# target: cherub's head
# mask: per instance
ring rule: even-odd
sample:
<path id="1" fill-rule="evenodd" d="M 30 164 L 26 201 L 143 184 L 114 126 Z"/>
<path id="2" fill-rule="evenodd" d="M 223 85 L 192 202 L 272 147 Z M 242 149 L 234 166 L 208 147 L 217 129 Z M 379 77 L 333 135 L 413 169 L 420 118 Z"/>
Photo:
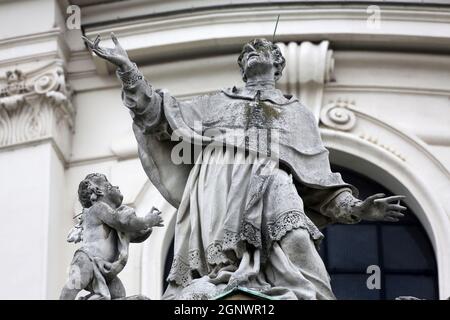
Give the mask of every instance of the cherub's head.
<path id="1" fill-rule="evenodd" d="M 23 73 L 19 70 L 15 70 L 13 71 L 7 71 L 6 74 L 7 83 L 9 83 L 18 82 L 23 80 Z"/>
<path id="2" fill-rule="evenodd" d="M 265 39 L 254 39 L 243 46 L 241 53 L 238 59 L 238 62 L 244 82 L 246 82 L 249 77 L 264 73 L 273 73 L 274 80 L 276 81 L 281 77 L 285 64 L 285 60 L 278 46 Z"/>
<path id="3" fill-rule="evenodd" d="M 84 180 L 80 182 L 78 192 L 79 200 L 83 208 L 88 208 L 92 206 L 94 202 L 99 201 L 103 201 L 115 207 L 119 207 L 122 203 L 123 199 L 123 196 L 117 186 L 113 186 L 108 180 L 105 175 L 97 173 L 93 173 L 86 176 Z"/>

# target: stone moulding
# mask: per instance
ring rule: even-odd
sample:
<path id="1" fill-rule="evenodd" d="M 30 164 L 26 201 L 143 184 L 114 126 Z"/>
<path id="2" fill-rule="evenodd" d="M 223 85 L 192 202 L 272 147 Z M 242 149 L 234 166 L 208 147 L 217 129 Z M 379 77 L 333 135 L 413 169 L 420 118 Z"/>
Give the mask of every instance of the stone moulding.
<path id="1" fill-rule="evenodd" d="M 46 138 L 52 138 L 65 157 L 67 157 L 70 150 L 71 137 L 73 132 L 74 124 L 75 110 L 71 103 L 71 92 L 65 81 L 64 69 L 61 62 L 57 61 L 51 63 L 40 69 L 25 73 L 18 69 L 6 72 L 6 83 L 0 87 L 0 148 L 8 147 Z"/>
<path id="2" fill-rule="evenodd" d="M 350 132 L 357 135 L 361 139 L 365 140 L 386 150 L 404 162 L 407 160 L 402 153 L 398 151 L 396 147 L 390 145 L 379 141 L 378 137 L 376 136 L 375 132 L 369 133 L 359 130 L 354 130 L 359 116 L 364 118 L 363 113 L 357 111 L 354 101 L 339 98 L 335 101 L 328 101 L 330 102 L 321 108 L 320 115 L 320 122 L 321 126 L 339 131 Z"/>
<path id="3" fill-rule="evenodd" d="M 445 31 L 450 22 L 450 8 L 435 8 L 431 6 L 423 7 L 419 10 L 413 6 L 383 5 L 381 28 L 369 28 L 367 22 L 370 15 L 366 12 L 368 4 L 343 3 L 325 3 L 319 6 L 312 6 L 307 3 L 292 3 L 276 4 L 264 0 L 258 6 L 252 5 L 244 8 L 232 4 L 216 7 L 209 5 L 209 9 L 192 7 L 187 12 L 171 11 L 172 5 L 161 9 L 164 15 L 156 16 L 149 12 L 141 17 L 138 22 L 131 23 L 126 19 L 118 20 L 117 16 L 134 16 L 138 11 L 141 15 L 145 10 L 145 1 L 134 5 L 117 3 L 83 8 L 83 26 L 86 36 L 92 38 L 99 34 L 109 47 L 113 45 L 108 35 L 112 30 L 122 41 L 131 59 L 139 65 L 147 61 L 154 63 L 169 59 L 180 59 L 188 53 L 192 56 L 206 53 L 217 54 L 226 49 L 234 48 L 237 52 L 244 38 L 265 37 L 269 39 L 272 35 L 277 14 L 281 15 L 277 33 L 277 40 L 285 42 L 303 40 L 319 42 L 325 39 L 344 48 L 358 47 L 384 49 L 424 49 L 432 51 L 448 52 L 450 37 Z M 112 71 L 111 66 L 93 55 L 98 73 L 106 74 Z M 409 28 L 410 23 L 415 23 L 418 28 Z M 344 40 L 352 38 L 351 44 Z M 206 24 L 210 27 L 202 29 Z M 160 6 L 165 6 L 163 1 Z M 185 1 L 174 1 L 181 3 Z"/>

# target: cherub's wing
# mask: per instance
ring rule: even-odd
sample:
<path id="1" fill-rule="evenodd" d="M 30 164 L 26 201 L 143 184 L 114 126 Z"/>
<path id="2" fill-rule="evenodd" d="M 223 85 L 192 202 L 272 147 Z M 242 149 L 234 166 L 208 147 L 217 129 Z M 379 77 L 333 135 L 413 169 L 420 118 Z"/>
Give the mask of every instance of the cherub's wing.
<path id="1" fill-rule="evenodd" d="M 77 225 L 78 226 L 74 226 L 69 232 L 67 238 L 67 242 L 70 242 L 77 243 L 81 241 L 82 241 L 82 228 Z"/>
<path id="2" fill-rule="evenodd" d="M 85 214 L 85 209 L 83 209 L 83 212 L 75 216 L 74 219 L 78 218 L 78 222 L 69 232 L 67 238 L 67 242 L 71 242 L 76 243 L 82 241 L 83 222 L 84 212 Z"/>

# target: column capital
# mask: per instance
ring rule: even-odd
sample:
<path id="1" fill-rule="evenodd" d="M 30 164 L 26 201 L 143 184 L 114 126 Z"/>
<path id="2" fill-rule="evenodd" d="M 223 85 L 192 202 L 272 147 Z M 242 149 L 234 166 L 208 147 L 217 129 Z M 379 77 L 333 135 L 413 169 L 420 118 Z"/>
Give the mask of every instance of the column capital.
<path id="1" fill-rule="evenodd" d="M 52 139 L 61 154 L 66 160 L 70 152 L 72 135 L 74 126 L 75 110 L 71 102 L 71 91 L 66 82 L 64 68 L 61 60 L 54 60 L 34 70 L 24 71 L 19 67 L 6 71 L 5 76 L 0 79 L 0 149 L 22 144 L 48 139 Z"/>

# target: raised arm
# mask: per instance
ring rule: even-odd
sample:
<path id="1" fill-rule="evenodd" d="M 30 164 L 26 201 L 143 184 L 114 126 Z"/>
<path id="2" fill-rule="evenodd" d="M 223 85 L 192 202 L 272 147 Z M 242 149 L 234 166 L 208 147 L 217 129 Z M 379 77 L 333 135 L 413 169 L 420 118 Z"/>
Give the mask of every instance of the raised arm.
<path id="1" fill-rule="evenodd" d="M 114 44 L 114 48 L 99 47 L 100 39 L 98 35 L 93 42 L 84 36 L 83 38 L 88 47 L 98 56 L 108 61 L 117 66 L 117 75 L 122 83 L 122 99 L 125 106 L 130 109 L 135 123 L 145 131 L 150 131 L 158 127 L 163 119 L 162 104 L 162 97 L 144 78 L 142 74 L 134 63 L 129 58 L 127 53 L 120 44 L 112 32 L 111 37 Z"/>
<path id="2" fill-rule="evenodd" d="M 160 216 L 160 211 L 153 208 L 152 211 L 142 218 L 137 216 L 132 208 L 126 206 L 122 206 L 115 210 L 103 203 L 99 202 L 95 204 L 94 212 L 101 221 L 117 231 L 129 233 L 132 232 L 143 231 L 155 226 L 162 226 L 162 219 Z"/>

